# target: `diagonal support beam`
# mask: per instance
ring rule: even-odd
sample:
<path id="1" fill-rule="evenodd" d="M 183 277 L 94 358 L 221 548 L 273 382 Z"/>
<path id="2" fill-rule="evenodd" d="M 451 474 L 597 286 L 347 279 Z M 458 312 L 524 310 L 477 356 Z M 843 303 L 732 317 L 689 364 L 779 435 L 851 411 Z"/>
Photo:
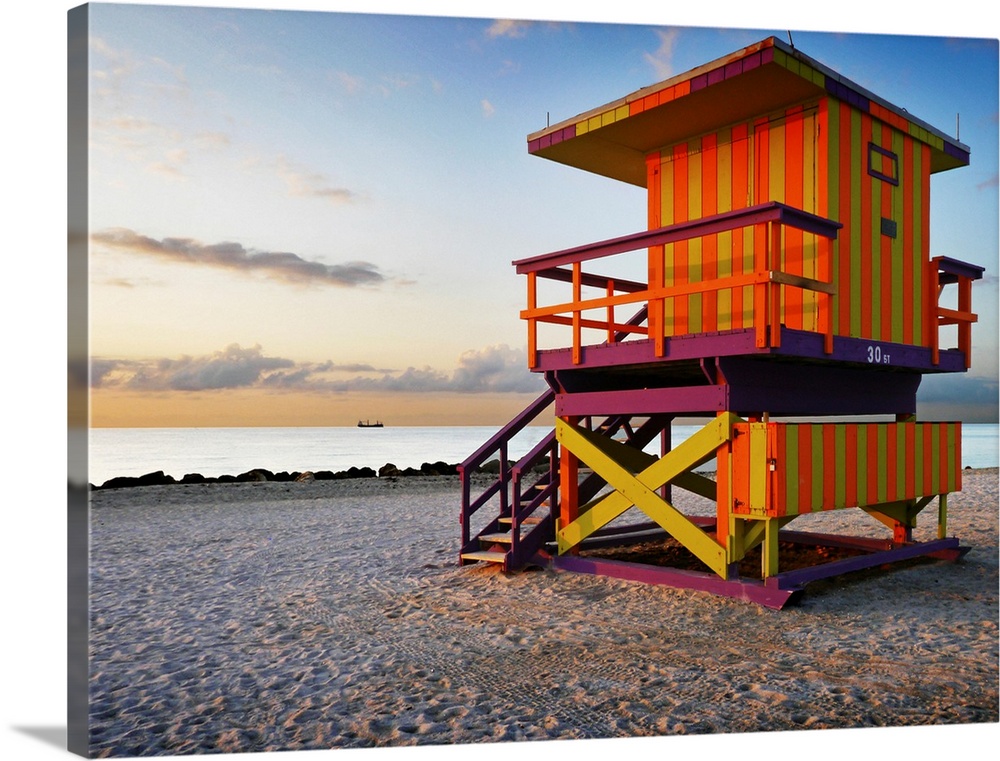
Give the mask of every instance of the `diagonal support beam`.
<path id="1" fill-rule="evenodd" d="M 595 504 L 584 514 L 557 533 L 559 552 L 563 553 L 634 505 L 641 510 L 721 577 L 726 578 L 726 550 L 710 537 L 703 530 L 657 494 L 655 490 L 714 457 L 719 446 L 730 439 L 733 423 L 739 420 L 738 416 L 728 413 L 719 416 L 670 452 L 635 475 L 615 459 L 614 455 L 621 453 L 619 446 L 588 431 L 580 430 L 560 419 L 556 421 L 556 437 L 562 445 L 601 476 L 616 491 Z"/>

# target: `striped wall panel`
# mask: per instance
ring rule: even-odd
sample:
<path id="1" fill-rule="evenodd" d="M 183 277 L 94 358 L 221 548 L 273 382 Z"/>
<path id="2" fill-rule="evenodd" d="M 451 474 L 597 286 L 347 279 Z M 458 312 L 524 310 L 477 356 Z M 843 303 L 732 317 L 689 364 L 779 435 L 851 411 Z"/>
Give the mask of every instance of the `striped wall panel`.
<path id="1" fill-rule="evenodd" d="M 911 345 L 930 345 L 923 297 L 925 270 L 930 256 L 928 235 L 930 148 L 910 134 L 836 99 L 829 98 L 663 148 L 647 158 L 650 229 L 776 200 L 844 224 L 834 245 L 833 279 L 838 291 L 833 301 L 834 334 Z M 756 241 L 750 229 L 662 247 L 662 261 L 651 261 L 650 270 L 661 266 L 666 286 L 752 272 Z M 677 298 L 666 303 L 664 321 L 666 336 L 753 327 L 751 288 Z M 816 236 L 789 229 L 783 241 L 780 269 L 791 274 L 818 278 Z M 783 286 L 782 322 L 790 328 L 818 330 L 817 294 Z"/>
<path id="2" fill-rule="evenodd" d="M 874 505 L 952 492 L 961 490 L 961 424 L 956 422 L 910 423 L 825 423 L 821 424 L 737 423 L 729 461 L 735 514 L 778 517 L 850 507 Z"/>
<path id="3" fill-rule="evenodd" d="M 672 224 L 775 200 L 818 214 L 818 168 L 822 154 L 818 152 L 821 113 L 815 104 L 809 108 L 797 107 L 771 118 L 734 126 L 666 148 L 649 161 L 650 227 Z M 753 272 L 755 231 L 746 229 L 662 247 L 665 285 L 673 285 Z M 666 304 L 665 324 L 668 336 L 753 327 L 751 287 L 674 299 Z M 785 240 L 780 265 L 785 272 L 816 278 L 817 272 L 815 235 L 790 230 Z M 782 318 L 787 326 L 817 330 L 816 294 L 786 288 Z"/>

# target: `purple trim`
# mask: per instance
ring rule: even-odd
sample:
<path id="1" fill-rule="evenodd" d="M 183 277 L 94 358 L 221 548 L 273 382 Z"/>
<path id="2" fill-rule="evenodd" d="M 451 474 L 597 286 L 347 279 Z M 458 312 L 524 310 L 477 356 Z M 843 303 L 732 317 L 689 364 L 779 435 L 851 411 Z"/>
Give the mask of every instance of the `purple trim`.
<path id="1" fill-rule="evenodd" d="M 976 281 L 982 278 L 985 268 L 977 265 L 962 261 L 949 257 L 936 257 L 939 272 L 955 277 L 966 277 Z M 943 278 L 939 278 L 939 282 L 943 283 L 948 282 L 955 282 L 954 278 L 947 281 Z"/>
<path id="2" fill-rule="evenodd" d="M 962 162 L 962 164 L 967 165 L 970 163 L 970 152 L 959 147 L 948 141 L 944 141 L 944 153 Z"/>
<path id="3" fill-rule="evenodd" d="M 658 245 L 682 241 L 737 229 L 767 222 L 777 222 L 830 238 L 835 239 L 842 224 L 777 202 L 767 203 L 684 222 L 519 260 L 513 262 L 518 274 L 533 272 L 539 273 L 558 266 L 587 261 Z"/>
<path id="4" fill-rule="evenodd" d="M 570 555 L 536 557 L 536 562 L 544 563 L 556 571 L 591 574 L 644 583 L 707 592 L 721 596 L 753 602 L 770 608 L 781 609 L 810 583 L 848 573 L 921 557 L 930 557 L 953 562 L 964 556 L 971 548 L 961 546 L 957 537 L 896 547 L 782 573 L 763 581 L 738 577 L 724 580 L 714 573 L 695 571 L 599 558 Z M 816 535 L 826 541 L 808 542 L 827 546 L 864 547 L 867 542 L 861 538 Z M 783 532 L 779 538 L 795 541 L 799 532 Z"/>
<path id="5" fill-rule="evenodd" d="M 721 596 L 753 602 L 774 609 L 781 609 L 791 600 L 798 590 L 768 586 L 759 581 L 739 579 L 724 580 L 714 573 L 693 571 L 597 558 L 587 558 L 569 555 L 551 557 L 550 565 L 554 570 L 599 575 L 643 583 L 707 592 Z"/>
<path id="6" fill-rule="evenodd" d="M 826 563 L 816 566 L 780 573 L 768 580 L 768 585 L 775 585 L 783 589 L 800 589 L 810 582 L 843 574 L 928 555 L 946 553 L 957 559 L 966 553 L 971 548 L 961 547 L 957 538 L 949 538 L 940 540 L 917 543 L 882 551 Z"/>
<path id="7" fill-rule="evenodd" d="M 839 336 L 834 336 L 834 352 L 830 356 L 823 351 L 824 338 L 821 334 L 781 327 L 781 347 L 760 349 L 756 348 L 754 328 L 665 338 L 665 355 L 656 358 L 652 339 L 640 339 L 581 347 L 581 364 L 573 364 L 571 348 L 539 350 L 537 372 L 572 372 L 633 365 L 653 366 L 678 361 L 727 356 L 769 356 L 820 360 L 827 364 L 846 363 L 887 371 L 908 370 L 923 372 L 966 372 L 964 354 L 956 349 L 941 350 L 939 365 L 932 364 L 930 348 Z M 876 366 L 869 362 L 869 347 L 877 349 L 882 362 Z"/>
<path id="8" fill-rule="evenodd" d="M 556 398 L 556 416 L 621 415 L 679 414 L 697 412 L 713 414 L 727 409 L 728 394 L 726 386 L 694 386 L 694 387 L 622 390 L 558 394 Z"/>
<path id="9" fill-rule="evenodd" d="M 773 60 L 773 52 L 771 48 L 766 49 L 771 52 L 771 54 L 767 61 L 762 61 L 762 51 L 758 51 L 743 58 L 741 62 L 742 66 L 742 73 L 746 73 L 754 69 L 759 68 L 762 64 Z"/>

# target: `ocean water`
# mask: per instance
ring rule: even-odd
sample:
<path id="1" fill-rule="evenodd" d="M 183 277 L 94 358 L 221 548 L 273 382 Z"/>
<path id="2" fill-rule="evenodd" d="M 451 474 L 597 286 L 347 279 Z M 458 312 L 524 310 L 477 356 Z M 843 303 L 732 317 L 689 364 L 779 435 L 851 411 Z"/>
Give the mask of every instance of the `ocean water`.
<path id="1" fill-rule="evenodd" d="M 393 427 L 360 429 L 355 427 L 269 428 L 98 428 L 88 431 L 88 481 L 97 486 L 116 476 L 139 476 L 160 470 L 178 479 L 192 472 L 205 476 L 236 475 L 260 467 L 274 472 L 289 471 L 346 470 L 352 466 L 378 469 L 389 462 L 401 468 L 419 468 L 423 463 L 442 461 L 451 464 L 462 462 L 498 430 L 494 427 Z M 998 440 L 1000 429 L 997 425 L 965 424 L 962 430 L 963 465 L 975 468 L 999 466 Z M 513 460 L 528 452 L 548 431 L 549 427 L 529 427 L 513 440 L 508 455 Z M 679 444 L 699 427 L 675 425 L 672 430 L 673 445 Z M 659 449 L 656 442 L 649 451 Z"/>

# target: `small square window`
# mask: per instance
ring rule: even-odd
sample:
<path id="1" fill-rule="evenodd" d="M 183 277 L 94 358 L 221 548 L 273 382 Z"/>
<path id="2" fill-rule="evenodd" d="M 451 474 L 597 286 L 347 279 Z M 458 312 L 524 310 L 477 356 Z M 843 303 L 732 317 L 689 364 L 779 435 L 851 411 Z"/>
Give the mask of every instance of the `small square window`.
<path id="1" fill-rule="evenodd" d="M 898 157 L 896 153 L 882 148 L 872 143 L 868 143 L 868 173 L 872 176 L 895 186 L 899 185 L 898 162 Z"/>

